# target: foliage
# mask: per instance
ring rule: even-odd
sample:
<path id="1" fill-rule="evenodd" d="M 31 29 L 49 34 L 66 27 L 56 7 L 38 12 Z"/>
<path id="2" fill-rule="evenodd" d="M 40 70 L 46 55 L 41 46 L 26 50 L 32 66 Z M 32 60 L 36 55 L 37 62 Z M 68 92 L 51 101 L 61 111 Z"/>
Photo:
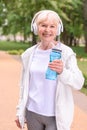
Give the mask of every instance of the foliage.
<path id="1" fill-rule="evenodd" d="M 85 80 L 84 84 L 84 88 L 86 88 L 87 90 L 87 75 L 84 75 Z"/>
<path id="2" fill-rule="evenodd" d="M 62 20 L 63 20 L 65 33 L 64 32 L 64 36 L 66 32 L 68 36 L 72 33 L 77 37 L 79 37 L 81 36 L 83 32 L 82 29 L 83 25 L 82 18 L 82 1 L 80 0 L 76 1 L 78 0 L 11 0 L 10 2 L 7 0 L 1 0 L 0 7 L 0 25 L 3 29 L 3 34 L 11 34 L 15 35 L 19 32 L 24 35 L 24 42 L 28 36 L 29 37 L 30 33 L 31 35 L 30 29 L 30 25 L 33 15 L 38 11 L 44 9 L 51 9 L 57 12 L 61 16 Z M 7 24 L 6 22 L 7 19 Z"/>
<path id="3" fill-rule="evenodd" d="M 69 30 L 71 34 L 72 32 L 75 36 L 79 37 L 78 36 L 81 36 L 82 26 L 82 22 L 83 24 L 82 19 L 82 2 L 80 0 L 76 1 L 78 0 L 72 0 L 72 4 L 71 2 L 66 2 L 68 3 L 70 7 L 69 10 L 66 10 L 66 14 L 67 13 L 70 20 L 68 23 L 68 28 L 67 26 L 68 32 Z M 78 31 L 80 31 L 79 35 L 78 35 Z"/>
<path id="4" fill-rule="evenodd" d="M 14 55 L 20 55 L 25 51 L 22 49 L 18 49 L 20 50 L 11 50 L 7 51 L 9 54 Z"/>
<path id="5" fill-rule="evenodd" d="M 83 13 L 84 25 L 84 30 L 85 42 L 85 51 L 87 54 L 87 0 L 83 0 Z"/>

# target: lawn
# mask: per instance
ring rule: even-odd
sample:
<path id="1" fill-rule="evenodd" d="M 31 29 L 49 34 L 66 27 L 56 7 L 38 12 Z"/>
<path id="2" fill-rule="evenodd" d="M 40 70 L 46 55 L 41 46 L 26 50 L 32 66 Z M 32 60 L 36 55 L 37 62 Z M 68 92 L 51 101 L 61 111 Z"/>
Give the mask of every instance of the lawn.
<path id="1" fill-rule="evenodd" d="M 77 58 L 87 58 L 87 52 L 86 54 L 84 50 L 86 49 L 83 47 L 78 46 L 76 47 L 72 47 L 72 48 L 77 55 Z"/>
<path id="2" fill-rule="evenodd" d="M 0 50 L 6 51 L 10 54 L 17 55 L 19 55 L 25 51 L 23 50 L 25 50 L 32 44 L 27 43 L 15 42 L 3 41 L 5 42 L 0 41 Z"/>
<path id="3" fill-rule="evenodd" d="M 21 50 L 19 49 L 23 50 L 27 49 L 29 47 L 29 43 L 25 43 L 15 42 L 3 41 L 5 42 L 1 41 L 0 42 L 0 50 L 6 50 L 4 51 L 15 50 Z"/>
<path id="4" fill-rule="evenodd" d="M 84 76 L 85 80 L 84 86 L 81 90 L 81 92 L 85 93 L 87 96 L 87 53 L 84 52 L 84 47 L 72 47 L 72 48 L 76 54 L 77 55 L 77 59 L 78 65 Z"/>
<path id="5" fill-rule="evenodd" d="M 85 93 L 87 96 L 87 57 L 84 61 L 84 57 L 82 60 L 78 60 L 78 65 L 79 67 L 82 71 L 85 79 L 84 88 L 83 87 L 81 91 Z"/>

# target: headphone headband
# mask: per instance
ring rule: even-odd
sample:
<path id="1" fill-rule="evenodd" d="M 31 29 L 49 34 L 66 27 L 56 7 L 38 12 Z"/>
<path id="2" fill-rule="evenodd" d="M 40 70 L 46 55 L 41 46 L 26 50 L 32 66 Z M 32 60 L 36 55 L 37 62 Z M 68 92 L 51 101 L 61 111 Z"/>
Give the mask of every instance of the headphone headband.
<path id="1" fill-rule="evenodd" d="M 42 11 L 40 11 L 36 13 L 33 18 L 31 24 L 31 30 L 33 33 L 33 26 L 32 25 L 34 24 L 35 20 Z"/>
<path id="2" fill-rule="evenodd" d="M 53 13 L 58 17 L 60 25 L 59 23 L 58 27 L 58 31 L 57 35 L 60 35 L 61 32 L 63 32 L 63 25 L 62 21 L 57 13 L 51 10 L 44 10 L 37 12 L 34 16 L 31 23 L 31 31 L 34 32 L 35 35 L 37 35 L 37 30 L 38 32 L 37 27 L 37 25 L 35 21 L 36 21 L 37 17 L 41 14 L 46 12 L 51 13 Z"/>

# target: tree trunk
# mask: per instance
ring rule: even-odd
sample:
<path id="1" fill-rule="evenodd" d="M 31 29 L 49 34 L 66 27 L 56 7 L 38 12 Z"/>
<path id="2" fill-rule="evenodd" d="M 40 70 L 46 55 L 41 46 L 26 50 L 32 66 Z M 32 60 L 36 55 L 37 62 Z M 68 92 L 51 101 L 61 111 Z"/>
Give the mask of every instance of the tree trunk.
<path id="1" fill-rule="evenodd" d="M 65 43 L 63 44 L 69 45 L 69 35 L 68 37 L 67 33 L 65 29 L 62 35 L 62 41 Z"/>
<path id="2" fill-rule="evenodd" d="M 84 31 L 85 43 L 85 50 L 87 54 L 87 0 L 83 0 L 83 10 L 84 22 Z"/>
<path id="3" fill-rule="evenodd" d="M 72 46 L 73 46 L 73 44 L 74 36 L 72 32 L 70 35 L 70 41 L 69 45 Z"/>

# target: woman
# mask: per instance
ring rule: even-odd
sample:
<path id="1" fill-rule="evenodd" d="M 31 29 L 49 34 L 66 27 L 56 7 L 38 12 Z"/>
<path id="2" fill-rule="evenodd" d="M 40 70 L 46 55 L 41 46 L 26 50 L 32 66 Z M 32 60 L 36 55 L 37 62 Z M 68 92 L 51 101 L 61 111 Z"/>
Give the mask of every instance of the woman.
<path id="1" fill-rule="evenodd" d="M 34 46 L 26 50 L 22 55 L 23 69 L 22 74 L 21 85 L 21 93 L 20 95 L 19 104 L 17 108 L 17 116 L 16 123 L 19 128 L 23 128 L 24 126 L 25 118 L 26 120 L 28 130 L 70 130 L 70 128 L 73 118 L 74 106 L 72 94 L 72 89 L 74 89 L 78 90 L 82 88 L 84 81 L 84 80 L 83 76 L 77 65 L 76 57 L 74 51 L 73 53 L 72 49 L 58 41 L 55 40 L 57 35 L 58 36 L 59 36 L 63 30 L 63 25 L 61 20 L 57 13 L 53 11 L 49 10 L 42 10 L 35 14 L 34 18 L 32 20 L 31 26 L 31 30 L 34 34 L 39 36 L 40 42 L 39 42 Z M 60 49 L 61 49 L 62 53 L 61 55 L 61 59 L 57 59 L 49 63 L 49 59 L 50 53 L 53 47 Z M 48 67 L 52 70 L 57 72 L 58 74 L 57 79 L 53 80 L 46 79 L 46 72 Z"/>

